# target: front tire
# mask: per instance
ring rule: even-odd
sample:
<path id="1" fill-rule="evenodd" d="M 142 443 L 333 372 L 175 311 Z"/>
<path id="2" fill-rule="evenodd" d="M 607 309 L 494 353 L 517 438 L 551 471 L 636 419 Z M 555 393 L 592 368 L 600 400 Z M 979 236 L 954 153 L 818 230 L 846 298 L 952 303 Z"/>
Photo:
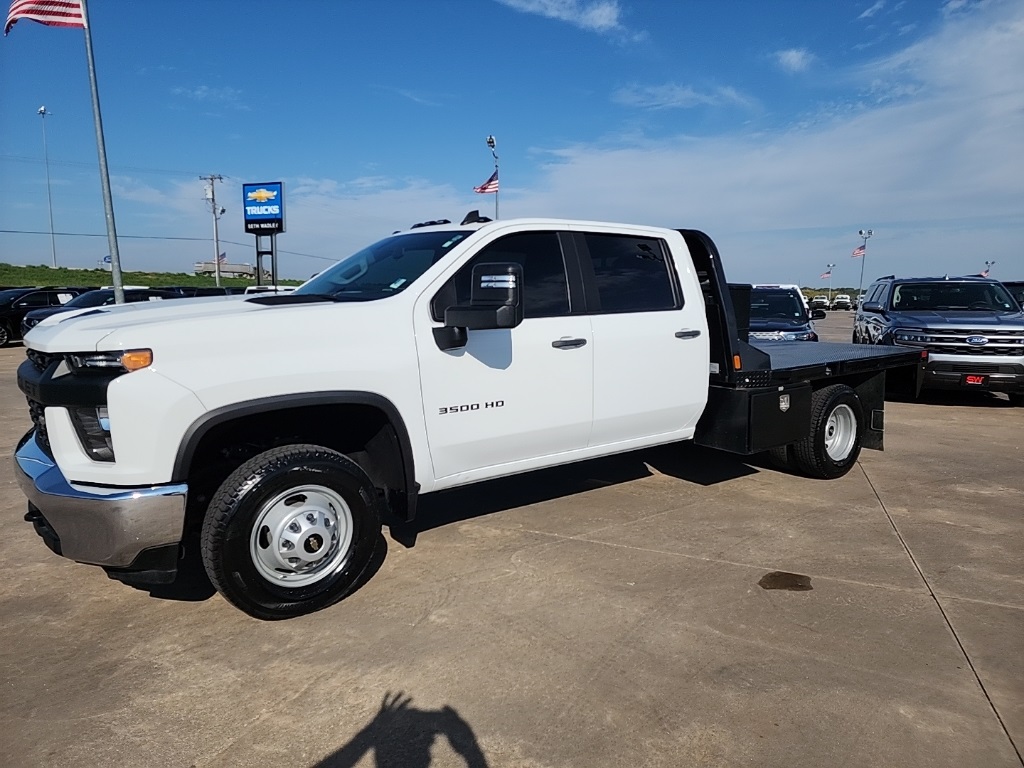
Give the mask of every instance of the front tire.
<path id="1" fill-rule="evenodd" d="M 300 444 L 267 450 L 244 463 L 223 482 L 211 501 L 203 523 L 201 539 L 203 564 L 212 583 L 229 602 L 251 616 L 264 620 L 286 619 L 317 611 L 344 598 L 362 575 L 373 555 L 381 527 L 376 490 L 361 467 L 343 454 L 321 446 Z"/>
<path id="2" fill-rule="evenodd" d="M 846 385 L 836 384 L 817 390 L 812 396 L 810 425 L 807 437 L 795 443 L 793 448 L 797 466 L 801 471 L 809 476 L 824 479 L 833 479 L 843 476 L 853 467 L 860 453 L 864 419 L 859 397 L 853 389 Z"/>
<path id="3" fill-rule="evenodd" d="M 4 323 L 0 322 L 0 348 L 6 347 L 9 343 L 11 339 L 11 334 L 10 332 Z"/>

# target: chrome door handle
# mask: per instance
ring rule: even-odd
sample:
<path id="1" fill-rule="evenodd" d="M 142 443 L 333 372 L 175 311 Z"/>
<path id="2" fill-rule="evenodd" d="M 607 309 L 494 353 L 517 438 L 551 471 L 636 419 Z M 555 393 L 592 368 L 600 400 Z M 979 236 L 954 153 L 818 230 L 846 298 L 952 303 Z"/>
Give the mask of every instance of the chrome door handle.
<path id="1" fill-rule="evenodd" d="M 695 338 L 700 336 L 701 332 L 699 329 L 693 330 L 686 329 L 688 330 L 682 330 L 675 332 L 675 337 L 683 339 Z"/>
<path id="2" fill-rule="evenodd" d="M 586 345 L 587 340 L 582 338 L 576 338 L 572 339 L 560 339 L 551 342 L 551 347 L 559 349 L 569 349 L 578 348 Z"/>

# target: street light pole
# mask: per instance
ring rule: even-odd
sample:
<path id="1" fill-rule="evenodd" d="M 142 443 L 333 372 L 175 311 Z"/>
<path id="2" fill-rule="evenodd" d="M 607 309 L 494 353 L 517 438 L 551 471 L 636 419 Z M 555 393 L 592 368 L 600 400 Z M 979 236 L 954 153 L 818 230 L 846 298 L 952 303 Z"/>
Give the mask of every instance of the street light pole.
<path id="1" fill-rule="evenodd" d="M 491 151 L 494 160 L 495 176 L 495 181 L 500 185 L 500 181 L 498 176 L 499 164 L 499 159 L 496 153 L 496 141 L 494 135 L 488 135 L 486 142 Z M 495 221 L 499 218 L 499 185 L 495 190 Z"/>
<path id="2" fill-rule="evenodd" d="M 832 271 L 837 264 L 827 264 L 827 271 L 829 278 L 828 292 L 830 309 L 831 308 L 832 300 L 831 284 L 832 280 Z"/>
<path id="3" fill-rule="evenodd" d="M 863 240 L 861 259 L 861 263 L 860 280 L 858 288 L 858 301 L 863 291 L 863 285 L 864 265 L 866 261 L 866 245 L 867 241 L 873 234 L 873 230 L 869 229 L 861 229 L 858 234 Z"/>
<path id="4" fill-rule="evenodd" d="M 41 118 L 42 132 L 44 155 L 44 162 L 46 179 L 49 217 L 49 227 L 51 243 L 52 268 L 57 268 L 52 207 L 52 201 L 51 186 L 48 163 L 48 154 L 45 124 L 45 117 L 53 114 L 47 110 L 45 106 L 41 106 L 37 111 Z"/>

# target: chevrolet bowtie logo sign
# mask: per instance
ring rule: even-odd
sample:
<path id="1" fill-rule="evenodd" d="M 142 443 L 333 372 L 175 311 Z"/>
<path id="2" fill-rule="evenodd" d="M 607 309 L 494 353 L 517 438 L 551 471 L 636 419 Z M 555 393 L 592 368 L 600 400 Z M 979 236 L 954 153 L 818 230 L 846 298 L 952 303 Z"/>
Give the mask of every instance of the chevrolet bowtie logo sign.
<path id="1" fill-rule="evenodd" d="M 264 203 L 277 197 L 279 193 L 261 187 L 249 193 L 245 196 L 247 201 L 256 201 L 260 203 Z"/>

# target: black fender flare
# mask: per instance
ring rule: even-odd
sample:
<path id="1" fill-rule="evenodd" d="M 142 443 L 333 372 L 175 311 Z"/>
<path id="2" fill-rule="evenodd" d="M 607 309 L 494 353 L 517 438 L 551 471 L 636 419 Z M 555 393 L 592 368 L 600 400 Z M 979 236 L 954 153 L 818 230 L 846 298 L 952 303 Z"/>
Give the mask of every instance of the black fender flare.
<path id="1" fill-rule="evenodd" d="M 390 423 L 398 440 L 403 465 L 402 474 L 405 484 L 404 492 L 406 503 L 405 517 L 411 522 L 415 514 L 420 485 L 415 480 L 415 463 L 408 431 L 399 410 L 388 398 L 372 392 L 343 390 L 300 393 L 274 396 L 232 403 L 205 413 L 187 428 L 179 444 L 173 465 L 171 482 L 187 482 L 187 474 L 196 450 L 205 435 L 212 429 L 222 423 L 243 417 L 290 408 L 324 405 L 358 405 L 374 407 L 382 411 Z"/>

